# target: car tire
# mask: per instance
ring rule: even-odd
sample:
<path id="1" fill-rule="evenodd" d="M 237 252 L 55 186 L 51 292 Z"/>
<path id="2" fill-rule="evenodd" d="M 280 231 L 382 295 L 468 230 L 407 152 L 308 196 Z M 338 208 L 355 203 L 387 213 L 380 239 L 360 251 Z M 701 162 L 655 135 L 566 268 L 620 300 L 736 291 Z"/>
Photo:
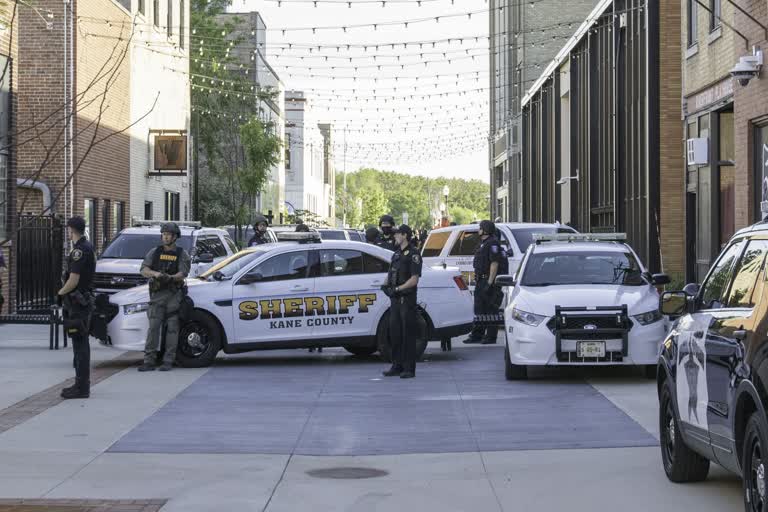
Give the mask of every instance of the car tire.
<path id="1" fill-rule="evenodd" d="M 180 327 L 179 340 L 176 356 L 176 362 L 178 366 L 188 368 L 200 368 L 212 365 L 222 345 L 222 337 L 220 327 L 213 317 L 207 313 L 196 308 L 193 312 L 191 320 Z"/>
<path id="2" fill-rule="evenodd" d="M 344 346 L 344 349 L 356 356 L 369 356 L 373 354 L 378 350 L 378 346 Z"/>
<path id="3" fill-rule="evenodd" d="M 392 363 L 392 350 L 389 338 L 389 310 L 382 316 L 377 329 L 377 348 L 381 358 L 385 362 Z M 428 345 L 428 323 L 424 312 L 419 308 L 417 311 L 417 322 L 419 330 L 416 341 L 416 360 L 420 361 Z"/>
<path id="4" fill-rule="evenodd" d="M 651 380 L 655 380 L 657 376 L 657 365 L 653 364 L 655 365 L 644 365 L 643 368 L 643 374 L 645 378 Z"/>
<path id="5" fill-rule="evenodd" d="M 768 501 L 768 482 L 766 478 L 766 465 L 768 461 L 768 432 L 761 419 L 760 414 L 756 412 L 751 415 L 747 423 L 742 450 L 742 460 L 745 510 L 751 512 L 764 510 Z"/>
<path id="6" fill-rule="evenodd" d="M 659 420 L 660 436 L 660 443 L 663 466 L 668 479 L 673 482 L 680 483 L 704 481 L 707 477 L 710 465 L 710 461 L 689 448 L 685 443 L 681 433 L 670 391 L 665 382 L 663 386 L 660 398 Z"/>
<path id="7" fill-rule="evenodd" d="M 527 366 L 523 365 L 515 365 L 511 363 L 509 350 L 508 346 L 505 346 L 504 356 L 505 362 L 505 376 L 506 380 L 522 380 L 527 379 Z"/>

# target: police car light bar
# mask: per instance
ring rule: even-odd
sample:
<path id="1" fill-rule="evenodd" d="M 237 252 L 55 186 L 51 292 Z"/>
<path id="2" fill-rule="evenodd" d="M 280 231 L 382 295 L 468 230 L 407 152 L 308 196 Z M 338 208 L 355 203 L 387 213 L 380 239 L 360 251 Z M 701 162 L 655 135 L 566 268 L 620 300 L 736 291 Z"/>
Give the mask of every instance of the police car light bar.
<path id="1" fill-rule="evenodd" d="M 533 238 L 537 245 L 543 242 L 574 242 L 579 241 L 583 242 L 606 241 L 622 242 L 626 241 L 627 237 L 625 233 L 560 233 L 556 234 L 534 234 Z"/>
<path id="2" fill-rule="evenodd" d="M 316 232 L 277 232 L 276 235 L 279 241 L 286 241 L 309 242 L 320 242 L 321 238 L 320 234 Z"/>
<path id="3" fill-rule="evenodd" d="M 172 221 L 158 220 L 140 219 L 137 217 L 132 217 L 132 227 L 136 227 L 159 226 L 163 224 L 172 222 L 176 224 L 181 227 L 192 227 L 198 229 L 202 228 L 202 223 L 199 221 Z"/>

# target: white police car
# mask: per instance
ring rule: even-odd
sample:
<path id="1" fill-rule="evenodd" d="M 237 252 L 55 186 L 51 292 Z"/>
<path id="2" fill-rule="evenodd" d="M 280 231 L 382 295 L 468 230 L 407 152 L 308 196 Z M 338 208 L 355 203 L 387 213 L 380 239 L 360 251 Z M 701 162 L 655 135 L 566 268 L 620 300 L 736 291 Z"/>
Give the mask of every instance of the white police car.
<path id="1" fill-rule="evenodd" d="M 506 341 L 505 360 L 506 379 L 526 378 L 528 366 L 561 365 L 643 365 L 650 376 L 655 372 L 659 346 L 665 335 L 666 322 L 659 310 L 659 296 L 655 286 L 670 282 L 665 274 L 650 275 L 630 246 L 622 242 L 626 237 L 622 234 L 590 235 L 536 235 L 536 241 L 528 250 L 517 274 L 497 277 L 497 283 L 506 287 L 508 301 L 504 313 Z"/>
<path id="2" fill-rule="evenodd" d="M 349 241 L 324 241 L 320 243 L 304 244 L 290 243 L 266 244 L 241 251 L 196 278 L 187 279 L 189 294 L 196 306 L 192 320 L 181 327 L 177 363 L 187 367 L 209 366 L 221 349 L 227 354 L 256 350 L 340 346 L 357 355 L 368 355 L 379 351 L 386 360 L 389 356 L 388 331 L 388 310 L 391 300 L 379 289 L 386 279 L 392 252 L 372 245 Z M 471 296 L 459 270 L 439 270 L 424 268 L 418 289 L 420 324 L 418 355 L 422 354 L 428 341 L 457 336 L 470 332 L 473 319 Z M 120 350 L 143 350 L 147 328 L 148 289 L 146 285 L 118 293 L 110 297 L 113 312 L 108 328 L 108 343 Z M 318 237 L 312 233 L 295 233 L 296 239 Z"/>

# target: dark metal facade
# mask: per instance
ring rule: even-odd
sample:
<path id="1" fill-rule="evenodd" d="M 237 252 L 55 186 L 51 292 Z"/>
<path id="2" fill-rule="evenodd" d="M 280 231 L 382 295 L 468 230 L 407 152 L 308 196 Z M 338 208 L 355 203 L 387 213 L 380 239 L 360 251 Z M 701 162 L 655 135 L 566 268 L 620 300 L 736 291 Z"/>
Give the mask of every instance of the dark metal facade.
<path id="1" fill-rule="evenodd" d="M 63 267 L 64 228 L 62 220 L 58 217 L 53 216 L 19 215 L 18 220 L 19 226 L 16 243 L 16 258 L 17 278 L 15 310 L 19 314 L 45 314 L 49 312 L 52 305 L 56 303 L 56 294 L 61 285 L 61 279 Z"/>
<path id="2" fill-rule="evenodd" d="M 658 19 L 658 0 L 615 0 L 579 39 L 566 55 L 561 55 L 560 64 L 529 97 L 523 107 L 523 173 L 524 221 L 551 222 L 563 219 L 562 205 L 566 205 L 573 226 L 583 232 L 626 232 L 633 247 L 652 270 L 661 267 L 658 233 L 659 183 L 658 152 L 651 149 L 658 146 Z M 567 188 L 557 184 L 558 179 L 579 173 Z M 561 155 L 561 137 L 569 137 L 569 155 Z M 562 200 L 561 191 L 569 194 L 568 202 Z M 568 126 L 561 126 L 562 118 L 569 119 Z M 563 116 L 562 105 L 567 105 L 567 116 Z"/>

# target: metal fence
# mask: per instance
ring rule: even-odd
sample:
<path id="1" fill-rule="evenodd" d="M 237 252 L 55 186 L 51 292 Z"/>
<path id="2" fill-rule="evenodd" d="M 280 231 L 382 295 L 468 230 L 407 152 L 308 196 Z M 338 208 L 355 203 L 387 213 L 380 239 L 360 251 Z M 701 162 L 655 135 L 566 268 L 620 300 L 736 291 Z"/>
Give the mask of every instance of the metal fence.
<path id="1" fill-rule="evenodd" d="M 62 219 L 54 216 L 20 215 L 16 249 L 16 313 L 33 315 L 38 314 L 48 314 L 56 301 L 56 292 L 60 288 L 63 263 L 64 228 Z"/>

